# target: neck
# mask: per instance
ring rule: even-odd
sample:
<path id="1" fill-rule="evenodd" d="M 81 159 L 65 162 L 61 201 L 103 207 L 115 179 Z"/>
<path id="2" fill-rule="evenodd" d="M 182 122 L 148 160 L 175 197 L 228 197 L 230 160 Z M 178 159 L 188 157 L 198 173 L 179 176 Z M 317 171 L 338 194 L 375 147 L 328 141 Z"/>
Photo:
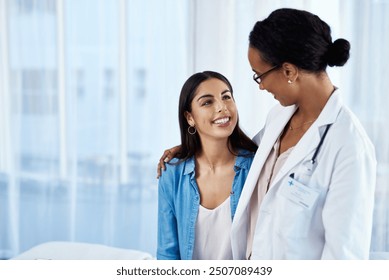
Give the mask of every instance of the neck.
<path id="1" fill-rule="evenodd" d="M 299 121 L 299 123 L 315 120 L 320 114 L 334 90 L 335 89 L 329 78 L 326 73 L 324 73 L 318 77 L 316 76 L 311 79 L 307 79 L 307 86 L 302 90 L 303 96 L 298 104 L 298 109 L 295 114 L 295 119 Z"/>
<path id="2" fill-rule="evenodd" d="M 220 142 L 222 141 L 207 141 L 206 143 L 202 142 L 202 150 L 196 155 L 196 159 L 200 165 L 206 164 L 211 170 L 215 171 L 217 167 L 223 166 L 231 162 L 235 157 L 228 148 L 228 142 L 226 141 Z"/>

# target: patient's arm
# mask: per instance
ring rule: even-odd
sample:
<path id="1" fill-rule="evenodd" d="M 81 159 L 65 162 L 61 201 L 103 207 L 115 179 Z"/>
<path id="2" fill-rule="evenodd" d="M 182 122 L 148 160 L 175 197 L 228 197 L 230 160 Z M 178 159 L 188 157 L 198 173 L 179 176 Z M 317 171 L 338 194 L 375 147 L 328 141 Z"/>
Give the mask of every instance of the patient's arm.
<path id="1" fill-rule="evenodd" d="M 157 259 L 174 260 L 181 259 L 180 253 L 178 229 L 178 222 L 176 217 L 175 198 L 177 183 L 174 173 L 175 166 L 168 166 L 170 167 L 163 176 L 159 179 L 158 186 L 158 226 Z"/>
<path id="2" fill-rule="evenodd" d="M 179 151 L 180 151 L 181 147 L 180 145 L 173 147 L 164 151 L 163 155 L 161 157 L 157 166 L 157 178 L 159 178 L 161 176 L 162 172 L 162 170 L 166 170 L 165 163 L 168 162 L 176 156 Z"/>

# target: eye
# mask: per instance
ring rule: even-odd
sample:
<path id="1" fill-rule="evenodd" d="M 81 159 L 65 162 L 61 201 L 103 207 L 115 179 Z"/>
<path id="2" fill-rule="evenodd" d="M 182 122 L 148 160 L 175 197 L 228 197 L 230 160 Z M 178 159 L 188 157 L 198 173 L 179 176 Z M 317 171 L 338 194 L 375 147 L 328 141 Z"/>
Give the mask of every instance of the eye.
<path id="1" fill-rule="evenodd" d="M 211 105 L 212 104 L 212 100 L 208 99 L 209 100 L 204 100 L 201 105 L 204 106 Z"/>
<path id="2" fill-rule="evenodd" d="M 223 95 L 222 99 L 225 100 L 233 99 L 232 98 L 232 96 L 230 95 L 225 94 L 227 95 Z"/>

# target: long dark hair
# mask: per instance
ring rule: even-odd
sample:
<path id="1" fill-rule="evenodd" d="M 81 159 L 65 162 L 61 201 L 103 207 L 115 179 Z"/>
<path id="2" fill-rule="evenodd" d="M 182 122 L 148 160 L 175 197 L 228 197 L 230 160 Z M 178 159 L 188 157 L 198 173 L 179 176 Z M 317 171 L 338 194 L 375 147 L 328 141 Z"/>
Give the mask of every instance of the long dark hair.
<path id="1" fill-rule="evenodd" d="M 231 85 L 227 78 L 221 74 L 213 71 L 205 71 L 194 74 L 186 80 L 183 86 L 180 94 L 178 115 L 180 128 L 181 140 L 181 151 L 176 156 L 181 162 L 195 155 L 195 153 L 201 149 L 201 142 L 198 133 L 192 135 L 188 133 L 188 129 L 189 125 L 185 116 L 185 112 L 192 112 L 191 104 L 197 89 L 201 83 L 212 78 L 215 78 L 225 83 L 228 87 L 233 97 L 233 90 Z M 251 152 L 255 152 L 257 149 L 257 145 L 243 132 L 239 126 L 239 121 L 238 119 L 236 126 L 228 139 L 229 144 L 228 147 L 234 155 L 240 149 L 244 149 Z"/>
<path id="2" fill-rule="evenodd" d="M 306 11 L 286 8 L 273 11 L 266 19 L 256 22 L 249 36 L 249 40 L 250 46 L 260 51 L 263 60 L 271 65 L 281 65 L 285 62 L 289 62 L 306 71 L 317 73 L 325 71 L 327 65 L 331 66 L 343 66 L 349 58 L 350 54 L 350 43 L 346 40 L 341 38 L 332 42 L 331 30 L 328 24 L 315 15 Z"/>

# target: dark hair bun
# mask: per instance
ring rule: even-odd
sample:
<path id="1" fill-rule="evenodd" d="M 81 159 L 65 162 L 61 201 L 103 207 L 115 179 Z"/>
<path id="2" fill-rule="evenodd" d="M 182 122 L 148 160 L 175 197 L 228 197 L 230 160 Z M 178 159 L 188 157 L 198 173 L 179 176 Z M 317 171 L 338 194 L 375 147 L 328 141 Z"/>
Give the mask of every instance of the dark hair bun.
<path id="1" fill-rule="evenodd" d="M 350 44 L 347 40 L 343 39 L 338 39 L 332 43 L 329 48 L 327 52 L 327 58 L 328 64 L 330 67 L 337 66 L 343 66 L 348 60 L 350 56 Z"/>

